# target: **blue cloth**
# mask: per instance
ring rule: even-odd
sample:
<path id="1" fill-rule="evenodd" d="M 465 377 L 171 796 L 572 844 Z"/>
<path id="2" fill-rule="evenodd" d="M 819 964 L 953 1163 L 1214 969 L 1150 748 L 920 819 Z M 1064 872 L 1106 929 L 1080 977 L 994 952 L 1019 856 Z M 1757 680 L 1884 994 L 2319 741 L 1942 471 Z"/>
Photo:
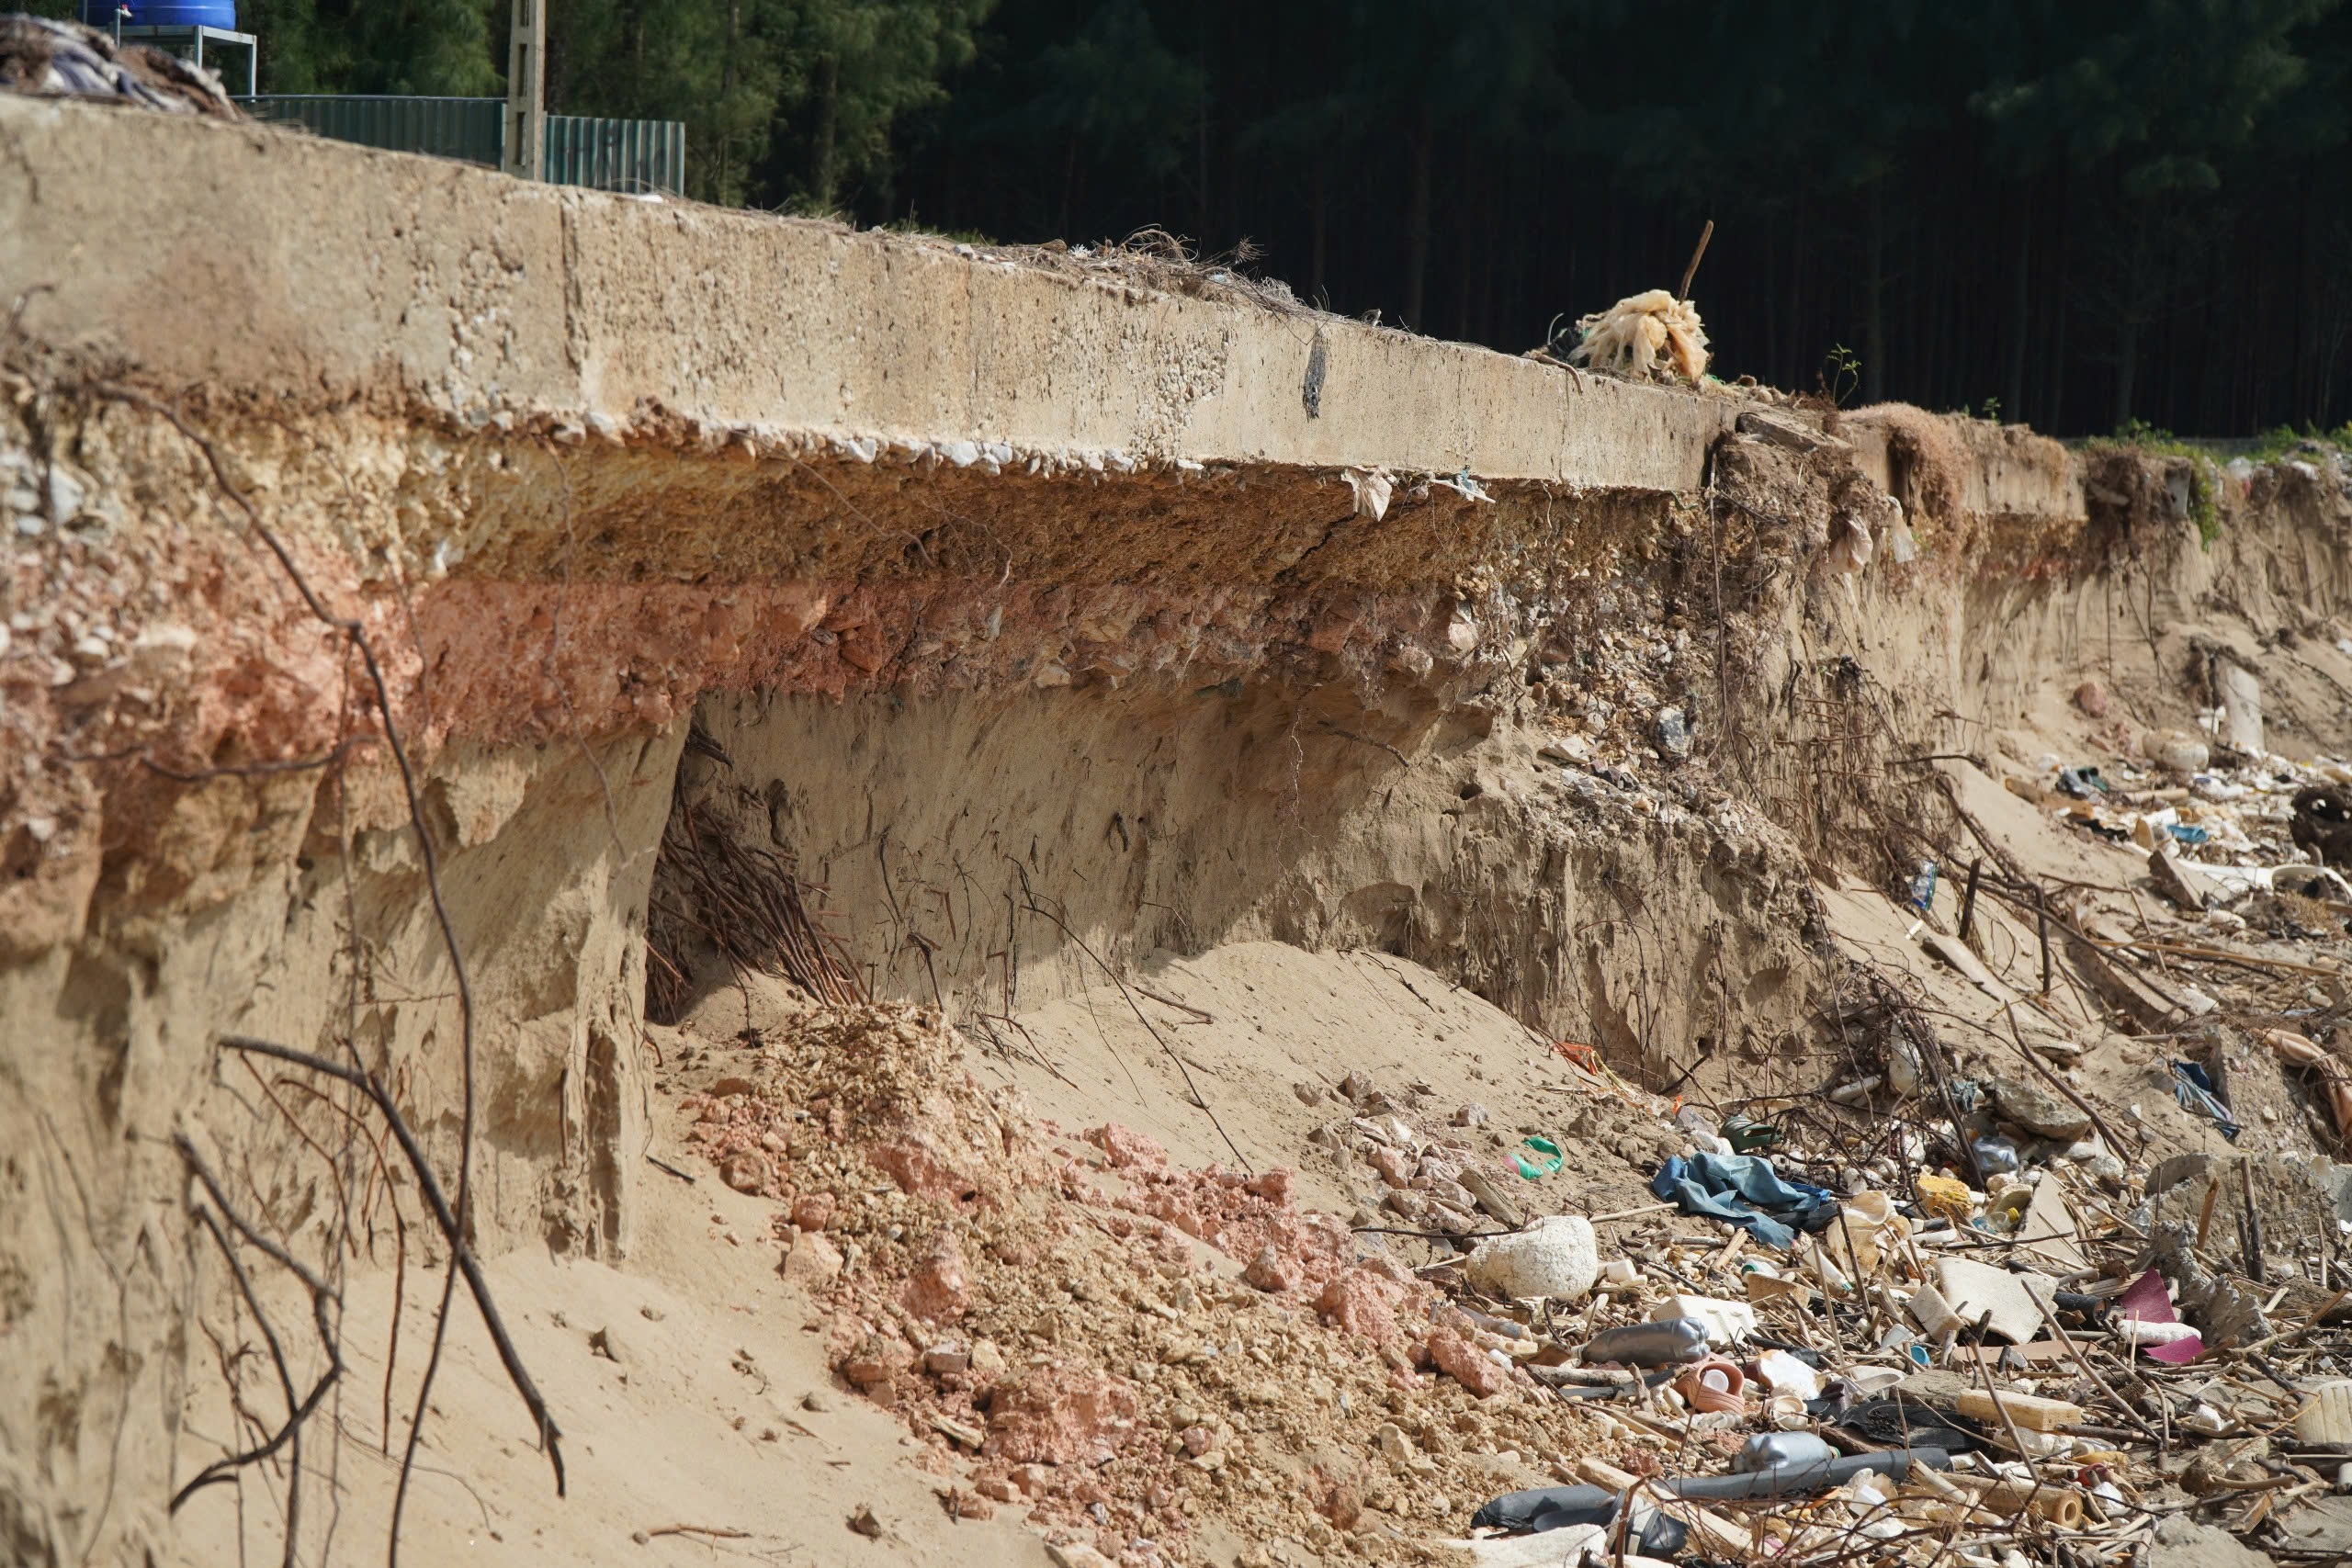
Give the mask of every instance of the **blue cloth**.
<path id="1" fill-rule="evenodd" d="M 2176 1060 L 2171 1063 L 2177 1100 L 2183 1109 L 2206 1115 L 2212 1120 L 2228 1141 L 2235 1143 L 2242 1130 L 2214 1093 L 2212 1080 L 2202 1065 L 2188 1061 Z"/>
<path id="2" fill-rule="evenodd" d="M 1757 1241 L 1781 1252 L 1792 1248 L 1797 1230 L 1813 1231 L 1826 1224 L 1835 1212 L 1835 1199 L 1826 1190 L 1781 1178 L 1766 1159 L 1751 1156 L 1722 1156 L 1703 1152 L 1688 1157 L 1673 1156 L 1665 1163 L 1651 1185 L 1655 1196 L 1678 1202 L 1682 1212 L 1721 1219 L 1747 1230 Z"/>

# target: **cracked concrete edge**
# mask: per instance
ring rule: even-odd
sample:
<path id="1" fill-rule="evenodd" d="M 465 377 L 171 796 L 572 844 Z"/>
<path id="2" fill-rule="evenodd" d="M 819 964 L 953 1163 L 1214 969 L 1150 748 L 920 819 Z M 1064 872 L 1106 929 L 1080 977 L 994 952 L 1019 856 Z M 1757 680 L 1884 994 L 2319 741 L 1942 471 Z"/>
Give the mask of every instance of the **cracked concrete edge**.
<path id="1" fill-rule="evenodd" d="M 0 304 L 30 292 L 24 329 L 39 341 L 128 360 L 156 380 L 305 400 L 389 395 L 477 423 L 507 414 L 628 419 L 652 407 L 710 425 L 1005 443 L 1026 452 L 1121 453 L 1145 459 L 1367 468 L 1674 492 L 1701 488 L 1709 447 L 1744 406 L 1735 399 L 1570 375 L 1535 361 L 1313 313 L 1222 302 L 999 261 L 927 238 L 523 182 L 468 164 L 359 148 L 261 124 L 230 125 L 66 101 L 0 95 Z M 1979 441 L 1977 490 L 2015 512 L 2078 516 L 2080 487 L 2021 470 Z M 1319 345 L 1318 412 L 1303 394 Z"/>

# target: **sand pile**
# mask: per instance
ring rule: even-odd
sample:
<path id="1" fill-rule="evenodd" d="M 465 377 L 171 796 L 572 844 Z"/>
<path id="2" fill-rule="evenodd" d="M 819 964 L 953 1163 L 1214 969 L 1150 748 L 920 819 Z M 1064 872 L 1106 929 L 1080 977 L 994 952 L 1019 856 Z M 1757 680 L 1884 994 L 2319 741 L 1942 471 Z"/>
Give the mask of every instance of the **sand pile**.
<path id="1" fill-rule="evenodd" d="M 1194 1561 L 1208 1539 L 1381 1562 L 1419 1562 L 1486 1495 L 1547 1480 L 1573 1456 L 1599 1450 L 1599 1426 L 1512 1370 L 1485 1331 L 1344 1220 L 1298 1206 L 1290 1170 L 1182 1169 L 1153 1138 L 1114 1123 L 1072 1131 L 1030 1114 L 1014 1090 L 984 1088 L 963 1069 L 961 1038 L 924 1011 L 878 1007 L 815 1013 L 758 1034 L 750 1069 L 725 1074 L 707 1054 L 703 1086 L 677 1101 L 686 1138 L 736 1188 L 773 1199 L 781 1267 L 820 1303 L 830 1358 L 843 1382 L 900 1415 L 939 1474 L 959 1478 L 946 1505 L 968 1518 L 1019 1506 L 1052 1539 L 1079 1541 L 1127 1562 Z"/>

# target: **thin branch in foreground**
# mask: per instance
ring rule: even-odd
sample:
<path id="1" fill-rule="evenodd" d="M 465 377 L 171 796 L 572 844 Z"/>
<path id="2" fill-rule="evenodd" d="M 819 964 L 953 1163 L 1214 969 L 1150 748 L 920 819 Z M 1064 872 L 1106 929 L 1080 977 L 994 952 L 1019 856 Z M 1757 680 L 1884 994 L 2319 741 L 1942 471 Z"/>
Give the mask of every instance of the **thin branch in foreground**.
<path id="1" fill-rule="evenodd" d="M 225 1048 L 288 1063 L 351 1085 L 370 1100 L 386 1121 L 413 1170 L 434 1218 L 452 1249 L 452 1278 L 462 1276 L 483 1319 L 504 1370 L 537 1426 L 555 1474 L 558 1496 L 566 1495 L 565 1472 L 560 1449 L 560 1433 L 545 1401 L 527 1372 L 497 1309 L 476 1257 L 464 1237 L 452 1207 L 415 1137 L 391 1099 L 371 1075 L 311 1054 L 251 1037 L 223 1035 L 220 1043 Z"/>

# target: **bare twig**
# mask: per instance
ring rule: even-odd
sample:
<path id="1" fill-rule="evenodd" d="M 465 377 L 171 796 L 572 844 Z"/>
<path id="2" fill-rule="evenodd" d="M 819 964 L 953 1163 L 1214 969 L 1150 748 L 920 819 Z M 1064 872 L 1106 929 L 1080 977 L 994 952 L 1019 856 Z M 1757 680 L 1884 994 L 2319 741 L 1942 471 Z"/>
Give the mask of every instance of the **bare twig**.
<path id="1" fill-rule="evenodd" d="M 1184 1081 L 1193 1105 L 1205 1112 L 1237 1161 L 1247 1170 L 1250 1166 L 1194 1083 L 1188 1065 L 1149 1021 L 1122 976 L 1109 966 L 1060 916 L 1040 903 L 1029 884 L 1026 868 L 1016 860 L 1012 862 L 1021 881 L 1027 910 L 1049 920 L 1111 979 L 1139 1022 L 1175 1065 Z"/>
<path id="2" fill-rule="evenodd" d="M 1713 220 L 1710 218 L 1705 222 L 1692 255 L 1682 276 L 1676 297 L 1679 301 L 1687 301 L 1697 272 L 1715 228 Z"/>
<path id="3" fill-rule="evenodd" d="M 223 1035 L 220 1043 L 225 1048 L 286 1062 L 351 1085 L 372 1101 L 387 1122 L 416 1177 L 426 1203 L 452 1251 L 452 1278 L 463 1276 L 508 1376 L 537 1424 L 555 1473 L 559 1496 L 565 1495 L 565 1477 L 560 1445 L 560 1433 L 513 1343 L 495 1305 L 479 1263 L 420 1145 L 390 1095 L 370 1073 L 345 1066 L 321 1056 L 251 1037 Z"/>
<path id="4" fill-rule="evenodd" d="M 345 1370 L 330 1308 L 340 1300 L 323 1280 L 246 1220 L 231 1201 L 205 1161 L 184 1134 L 175 1134 L 173 1143 L 188 1170 L 202 1186 L 210 1203 L 190 1203 L 191 1216 L 213 1236 L 265 1342 L 279 1381 L 288 1409 L 287 1420 L 261 1444 L 209 1463 L 174 1495 L 167 1510 L 174 1513 L 195 1493 L 218 1483 L 236 1478 L 244 1468 L 268 1459 L 282 1448 L 288 1452 L 283 1551 L 284 1568 L 295 1568 L 300 1540 L 302 1428 Z M 223 1218 L 241 1238 L 293 1275 L 306 1287 L 311 1296 L 314 1324 L 328 1365 L 308 1394 L 299 1397 L 284 1349 L 243 1263 L 222 1225 Z"/>

